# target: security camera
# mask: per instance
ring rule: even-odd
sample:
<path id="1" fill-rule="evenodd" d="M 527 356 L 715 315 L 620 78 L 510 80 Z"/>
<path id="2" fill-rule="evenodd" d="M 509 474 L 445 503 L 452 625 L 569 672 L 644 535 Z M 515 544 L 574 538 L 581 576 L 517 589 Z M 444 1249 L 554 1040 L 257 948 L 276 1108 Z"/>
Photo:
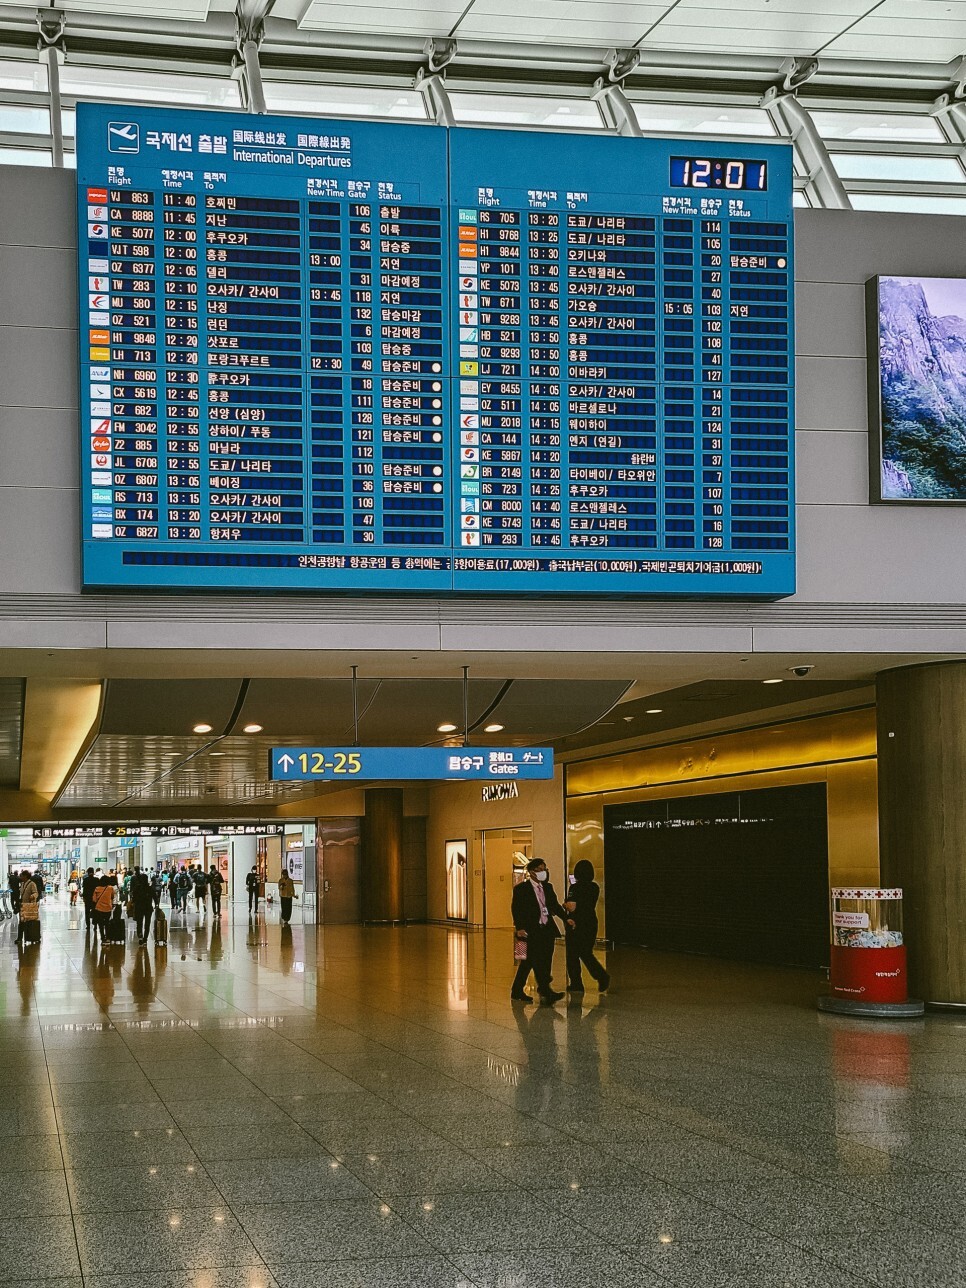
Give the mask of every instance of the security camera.
<path id="1" fill-rule="evenodd" d="M 806 664 L 788 668 L 796 677 L 802 678 L 806 676 L 815 669 L 814 664 Z"/>

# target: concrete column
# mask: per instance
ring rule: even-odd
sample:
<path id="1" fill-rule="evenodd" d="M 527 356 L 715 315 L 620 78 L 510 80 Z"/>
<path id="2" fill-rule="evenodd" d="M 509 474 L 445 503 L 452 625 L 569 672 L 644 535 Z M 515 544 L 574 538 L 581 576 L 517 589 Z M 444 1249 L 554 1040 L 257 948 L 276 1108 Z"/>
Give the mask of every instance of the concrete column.
<path id="1" fill-rule="evenodd" d="M 966 1004 L 966 662 L 951 662 L 896 669 L 877 676 L 877 720 L 881 885 L 900 886 L 904 892 L 904 930 L 908 949 L 911 993 L 927 1001 Z"/>
<path id="2" fill-rule="evenodd" d="M 149 875 L 154 873 L 155 867 L 157 860 L 157 838 L 142 837 L 140 841 L 140 865 Z"/>
<path id="3" fill-rule="evenodd" d="M 403 790 L 393 788 L 372 788 L 365 791 L 365 812 L 362 831 L 362 911 L 364 920 L 370 922 L 394 922 L 403 918 Z"/>
<path id="4" fill-rule="evenodd" d="M 242 902 L 247 901 L 246 876 L 257 859 L 257 837 L 234 837 L 231 843 L 230 871 L 228 897 L 230 901 Z"/>

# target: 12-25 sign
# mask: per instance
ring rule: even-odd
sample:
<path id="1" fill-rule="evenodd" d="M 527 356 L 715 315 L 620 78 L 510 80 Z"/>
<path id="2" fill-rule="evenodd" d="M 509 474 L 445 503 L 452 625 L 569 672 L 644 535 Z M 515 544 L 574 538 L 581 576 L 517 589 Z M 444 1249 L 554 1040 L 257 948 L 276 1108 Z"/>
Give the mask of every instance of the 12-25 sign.
<path id="1" fill-rule="evenodd" d="M 551 779 L 554 771 L 553 751 L 549 748 L 499 747 L 281 747 L 270 750 L 270 779 L 275 781 L 418 780 L 478 780 Z"/>

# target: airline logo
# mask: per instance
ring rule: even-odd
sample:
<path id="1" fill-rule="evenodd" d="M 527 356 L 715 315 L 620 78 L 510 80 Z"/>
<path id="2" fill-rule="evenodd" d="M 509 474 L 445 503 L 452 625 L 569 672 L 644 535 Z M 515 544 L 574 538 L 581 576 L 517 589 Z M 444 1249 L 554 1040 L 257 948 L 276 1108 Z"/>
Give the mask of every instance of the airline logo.
<path id="1" fill-rule="evenodd" d="M 459 370 L 460 376 L 479 376 L 479 363 L 472 361 L 460 361 L 459 366 Z"/>
<path id="2" fill-rule="evenodd" d="M 111 354 L 109 347 L 91 347 L 89 351 L 91 362 L 100 362 L 109 361 Z"/>
<path id="3" fill-rule="evenodd" d="M 472 431 L 463 431 L 460 435 L 460 442 L 462 446 L 477 446 L 479 443 L 479 433 Z"/>
<path id="4" fill-rule="evenodd" d="M 479 415 L 471 413 L 460 413 L 460 426 L 461 430 L 470 430 L 479 429 Z"/>
<path id="5" fill-rule="evenodd" d="M 93 239 L 102 239 L 107 238 L 108 234 L 107 224 L 100 222 L 88 222 L 88 236 Z"/>
<path id="6" fill-rule="evenodd" d="M 96 522 L 101 521 L 111 521 L 113 517 L 113 513 L 111 509 L 107 507 L 93 506 L 91 513 L 92 520 Z"/>
<path id="7" fill-rule="evenodd" d="M 96 470 L 92 472 L 91 478 L 92 486 L 101 487 L 106 487 L 112 484 L 112 478 L 109 471 L 100 470 Z"/>
<path id="8" fill-rule="evenodd" d="M 110 314 L 106 311 L 95 311 L 93 310 L 89 312 L 89 322 L 96 325 L 103 326 L 107 326 L 110 321 Z"/>
<path id="9" fill-rule="evenodd" d="M 461 461 L 468 463 L 479 462 L 479 449 L 474 447 L 463 447 L 460 456 Z"/>
<path id="10" fill-rule="evenodd" d="M 89 294 L 89 308 L 93 310 L 103 310 L 109 308 L 109 296 L 105 293 L 97 292 Z"/>
<path id="11" fill-rule="evenodd" d="M 96 205 L 88 204 L 87 213 L 87 217 L 89 221 L 108 221 L 108 210 L 106 205 Z"/>
<path id="12" fill-rule="evenodd" d="M 89 333 L 89 343 L 93 345 L 106 345 L 110 343 L 110 334 L 108 330 L 104 329 L 92 329 Z"/>
<path id="13" fill-rule="evenodd" d="M 90 413 L 92 417 L 110 417 L 112 410 L 110 402 L 92 402 L 90 408 Z"/>
<path id="14" fill-rule="evenodd" d="M 108 487 L 107 489 L 98 487 L 92 489 L 91 499 L 93 504 L 97 505 L 112 504 L 113 500 L 113 493 Z"/>
<path id="15" fill-rule="evenodd" d="M 108 151 L 118 153 L 138 153 L 140 149 L 140 134 L 139 127 L 136 123 L 124 122 L 109 122 L 108 127 Z"/>
<path id="16" fill-rule="evenodd" d="M 108 384 L 92 384 L 90 388 L 91 399 L 110 400 L 112 396 L 112 387 Z"/>
<path id="17" fill-rule="evenodd" d="M 460 309 L 473 310 L 477 308 L 479 296 L 475 294 L 460 294 Z"/>
<path id="18" fill-rule="evenodd" d="M 110 455 L 100 453 L 92 454 L 91 461 L 91 468 L 95 470 L 110 470 L 112 465 L 112 459 Z"/>
<path id="19" fill-rule="evenodd" d="M 479 356 L 479 349 L 478 345 L 470 344 L 460 344 L 459 349 L 459 356 L 462 358 L 473 358 Z"/>
<path id="20" fill-rule="evenodd" d="M 479 509 L 479 502 L 478 498 L 467 497 L 463 497 L 460 501 L 461 513 L 477 513 Z"/>
<path id="21" fill-rule="evenodd" d="M 469 209 L 459 209 L 459 220 L 461 224 L 476 224 L 477 220 L 477 211 Z"/>
<path id="22" fill-rule="evenodd" d="M 466 326 L 460 328 L 459 338 L 461 342 L 477 344 L 479 337 L 478 328 Z"/>
<path id="23" fill-rule="evenodd" d="M 469 310 L 465 310 L 460 312 L 460 323 L 461 327 L 474 327 L 478 325 L 478 312 Z"/>
<path id="24" fill-rule="evenodd" d="M 460 278 L 459 291 L 476 291 L 478 284 L 475 278 L 471 276 L 464 276 Z M 460 266 L 465 269 L 465 265 Z"/>
<path id="25" fill-rule="evenodd" d="M 92 526 L 92 537 L 96 539 L 110 538 L 113 534 L 112 525 L 109 523 L 94 523 Z"/>
<path id="26" fill-rule="evenodd" d="M 464 546 L 479 546 L 480 542 L 480 537 L 478 532 L 463 532 L 461 535 L 461 544 Z"/>
<path id="27" fill-rule="evenodd" d="M 460 469 L 460 479 L 475 480 L 479 479 L 479 466 L 476 464 L 461 464 Z"/>
<path id="28" fill-rule="evenodd" d="M 460 226 L 458 232 L 458 237 L 459 241 L 475 242 L 477 238 L 477 229 L 474 227 L 468 227 Z"/>
<path id="29" fill-rule="evenodd" d="M 111 433 L 112 427 L 112 422 L 110 418 L 104 418 L 96 417 L 91 419 L 90 428 L 92 434 L 107 434 Z"/>
<path id="30" fill-rule="evenodd" d="M 468 395 L 478 395 L 478 382 L 461 380 L 460 383 L 460 393 Z"/>
<path id="31" fill-rule="evenodd" d="M 480 492 L 480 486 L 479 482 L 473 481 L 464 473 L 460 491 L 463 496 L 478 497 Z M 474 467 L 464 467 L 467 469 Z"/>
<path id="32" fill-rule="evenodd" d="M 88 259 L 88 269 L 90 273 L 101 274 L 107 274 L 109 271 L 109 263 L 108 259 L 96 258 L 97 257 Z M 104 288 L 106 290 L 106 281 Z"/>
<path id="33" fill-rule="evenodd" d="M 106 366 L 92 366 L 89 371 L 90 381 L 109 381 L 111 377 L 110 367 Z M 110 396 L 109 390 L 105 396 Z"/>
<path id="34" fill-rule="evenodd" d="M 461 396 L 460 401 L 460 407 L 461 411 L 479 411 L 479 397 Z"/>
<path id="35" fill-rule="evenodd" d="M 92 450 L 95 452 L 108 452 L 111 448 L 111 439 L 108 437 L 93 437 L 91 443 Z"/>
<path id="36" fill-rule="evenodd" d="M 87 188 L 87 203 L 94 204 L 106 205 L 108 201 L 108 193 L 106 188 Z"/>
<path id="37" fill-rule="evenodd" d="M 478 277 L 478 261 L 475 259 L 462 259 L 459 264 L 459 271 L 461 275 L 471 275 L 475 278 Z M 471 289 L 478 289 L 478 284 L 474 280 Z"/>
<path id="38" fill-rule="evenodd" d="M 459 257 L 472 260 L 475 260 L 478 253 L 476 242 L 469 244 L 460 244 L 458 248 Z"/>
<path id="39" fill-rule="evenodd" d="M 479 515 L 471 513 L 464 513 L 461 517 L 461 528 L 465 530 L 479 529 Z"/>
<path id="40" fill-rule="evenodd" d="M 89 278 L 89 290 L 92 292 L 98 292 L 103 293 L 108 291 L 109 287 L 109 278 L 106 276 L 93 276 Z"/>

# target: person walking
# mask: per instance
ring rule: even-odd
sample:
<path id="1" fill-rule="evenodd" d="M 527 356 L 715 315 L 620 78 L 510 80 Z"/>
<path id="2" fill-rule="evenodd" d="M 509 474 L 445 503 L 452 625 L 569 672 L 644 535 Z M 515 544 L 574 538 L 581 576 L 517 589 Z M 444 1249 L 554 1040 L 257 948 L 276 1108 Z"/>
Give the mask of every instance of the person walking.
<path id="1" fill-rule="evenodd" d="M 80 885 L 78 872 L 75 870 L 71 872 L 68 883 L 68 889 L 70 896 L 70 907 L 76 906 L 77 902 Z"/>
<path id="2" fill-rule="evenodd" d="M 150 883 L 153 901 L 155 908 L 160 907 L 161 898 L 163 887 L 161 876 L 157 871 L 150 877 Z"/>
<path id="3" fill-rule="evenodd" d="M 138 941 L 141 945 L 146 944 L 150 929 L 154 905 L 154 896 L 150 881 L 145 873 L 138 867 L 133 872 L 130 887 L 130 896 L 132 901 Z"/>
<path id="4" fill-rule="evenodd" d="M 174 879 L 174 909 L 179 910 L 186 914 L 188 895 L 193 883 L 191 878 L 182 864 Z"/>
<path id="5" fill-rule="evenodd" d="M 601 991 L 606 991 L 610 983 L 610 975 L 594 953 L 598 927 L 596 908 L 600 893 L 592 863 L 585 858 L 576 863 L 573 874 L 574 878 L 564 906 L 567 912 L 566 945 L 566 957 L 569 992 L 584 992 L 581 964 L 585 966 Z"/>
<path id="6" fill-rule="evenodd" d="M 19 918 L 17 936 L 17 943 L 40 943 L 39 894 L 36 879 L 29 871 L 25 870 L 20 875 L 19 900 Z"/>
<path id="7" fill-rule="evenodd" d="M 535 975 L 538 992 L 544 1003 L 552 1003 L 563 997 L 564 993 L 553 990 L 551 982 L 553 955 L 556 939 L 561 936 L 553 917 L 567 918 L 567 912 L 559 902 L 550 882 L 547 866 L 543 859 L 534 858 L 526 865 L 527 878 L 517 884 L 512 891 L 511 908 L 516 937 L 527 942 L 527 957 L 520 962 L 511 990 L 512 1000 L 529 1003 L 532 999 L 523 991 L 531 970 Z"/>
<path id="8" fill-rule="evenodd" d="M 212 913 L 215 918 L 221 918 L 221 903 L 225 882 L 223 875 L 217 868 L 212 868 L 208 876 L 208 883 L 211 895 Z"/>
<path id="9" fill-rule="evenodd" d="M 283 868 L 278 881 L 278 890 L 280 902 L 280 925 L 285 926 L 289 925 L 291 921 L 293 902 L 295 891 L 294 881 L 287 868 Z"/>
<path id="10" fill-rule="evenodd" d="M 11 868 L 8 873 L 8 882 L 11 893 L 11 903 L 12 911 L 19 916 L 19 904 L 20 874 Z"/>
<path id="11" fill-rule="evenodd" d="M 109 934 L 109 925 L 118 893 L 116 885 L 109 876 L 102 876 L 98 878 L 93 891 L 92 902 L 92 907 L 95 926 L 95 931 L 100 933 L 100 941 L 102 945 L 108 942 Z"/>
<path id="12" fill-rule="evenodd" d="M 206 909 L 207 877 L 200 863 L 195 869 L 193 874 L 194 894 L 196 906 L 196 911 L 203 914 Z"/>
<path id="13" fill-rule="evenodd" d="M 93 913 L 93 895 L 97 882 L 94 868 L 89 866 L 81 882 L 81 895 L 85 910 L 85 933 L 89 931 L 95 924 Z"/>
<path id="14" fill-rule="evenodd" d="M 38 900 L 41 901 L 46 897 L 46 877 L 41 867 L 38 867 L 33 877 L 36 887 Z"/>
<path id="15" fill-rule="evenodd" d="M 259 877 L 256 865 L 253 865 L 250 871 L 246 876 L 246 888 L 248 896 L 248 900 L 249 918 L 253 915 L 257 915 L 258 908 L 259 888 Z"/>

